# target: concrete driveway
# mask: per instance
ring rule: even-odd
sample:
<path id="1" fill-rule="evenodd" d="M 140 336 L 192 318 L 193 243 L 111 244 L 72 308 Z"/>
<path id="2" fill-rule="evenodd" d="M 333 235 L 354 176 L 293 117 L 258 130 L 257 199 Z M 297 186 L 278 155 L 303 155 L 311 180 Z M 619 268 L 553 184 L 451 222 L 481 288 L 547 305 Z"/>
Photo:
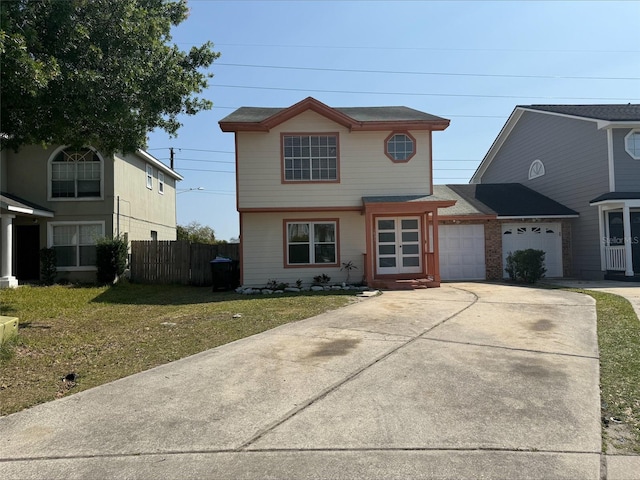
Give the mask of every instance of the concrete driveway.
<path id="1" fill-rule="evenodd" d="M 466 478 L 543 479 L 599 479 L 601 450 L 596 315 L 592 298 L 566 291 L 477 283 L 456 283 L 436 289 L 384 293 L 336 311 L 291 324 L 44 405 L 0 419 L 0 479 L 168 478 L 195 479 L 462 479 Z"/>

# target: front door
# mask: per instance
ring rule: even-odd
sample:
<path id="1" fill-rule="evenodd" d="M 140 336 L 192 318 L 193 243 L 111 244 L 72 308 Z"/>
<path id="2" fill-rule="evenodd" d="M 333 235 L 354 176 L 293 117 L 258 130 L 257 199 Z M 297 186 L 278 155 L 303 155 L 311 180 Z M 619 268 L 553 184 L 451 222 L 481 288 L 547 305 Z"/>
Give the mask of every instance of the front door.
<path id="1" fill-rule="evenodd" d="M 379 216 L 376 220 L 376 255 L 377 274 L 409 274 L 422 272 L 422 263 L 420 223 L 420 217 L 400 217 L 392 218 Z"/>
<path id="2" fill-rule="evenodd" d="M 16 242 L 15 246 L 16 254 L 16 270 L 15 274 L 18 280 L 24 281 L 33 280 L 38 280 L 40 273 L 39 253 L 40 247 L 40 229 L 39 225 L 20 225 L 16 227 Z"/>

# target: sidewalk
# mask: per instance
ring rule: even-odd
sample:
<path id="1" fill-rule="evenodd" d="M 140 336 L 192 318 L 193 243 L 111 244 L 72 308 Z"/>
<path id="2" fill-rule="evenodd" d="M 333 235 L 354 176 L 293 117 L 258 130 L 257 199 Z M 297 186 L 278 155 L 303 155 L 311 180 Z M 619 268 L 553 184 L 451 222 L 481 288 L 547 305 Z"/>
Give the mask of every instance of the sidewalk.
<path id="1" fill-rule="evenodd" d="M 600 479 L 600 418 L 595 307 L 592 298 L 571 292 L 492 284 L 447 284 L 438 289 L 391 292 L 322 315 L 288 325 L 0 419 L 0 479 L 167 478 L 196 479 L 435 479 Z"/>

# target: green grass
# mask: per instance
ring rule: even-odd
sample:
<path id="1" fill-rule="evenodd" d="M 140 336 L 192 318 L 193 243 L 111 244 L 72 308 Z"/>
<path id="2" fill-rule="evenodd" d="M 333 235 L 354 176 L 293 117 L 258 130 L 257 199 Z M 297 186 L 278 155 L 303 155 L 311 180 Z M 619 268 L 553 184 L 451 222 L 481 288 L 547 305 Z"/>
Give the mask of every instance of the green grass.
<path id="1" fill-rule="evenodd" d="M 73 286 L 25 287 L 0 291 L 0 314 L 19 317 L 19 334 L 16 340 L 2 347 L 0 354 L 0 415 L 5 415 L 73 393 L 81 391 L 251 335 L 345 305 L 354 299 L 354 293 L 340 291 L 262 296 L 244 296 L 229 292 L 212 293 L 210 288 L 126 284 L 115 287 L 77 287 Z M 62 382 L 63 377 L 72 372 L 78 375 L 76 383 Z"/>
<path id="2" fill-rule="evenodd" d="M 603 404 L 603 416 L 607 418 L 613 417 L 622 421 L 631 432 L 632 439 L 627 440 L 624 445 L 616 445 L 629 453 L 640 454 L 640 323 L 630 303 L 620 296 L 594 291 L 579 291 L 588 294 L 596 300 L 598 323 L 598 338 L 600 354 L 600 372 L 601 400 Z M 616 442 L 616 438 L 607 438 L 607 428 L 603 428 L 605 440 L 605 449 L 608 442 Z"/>

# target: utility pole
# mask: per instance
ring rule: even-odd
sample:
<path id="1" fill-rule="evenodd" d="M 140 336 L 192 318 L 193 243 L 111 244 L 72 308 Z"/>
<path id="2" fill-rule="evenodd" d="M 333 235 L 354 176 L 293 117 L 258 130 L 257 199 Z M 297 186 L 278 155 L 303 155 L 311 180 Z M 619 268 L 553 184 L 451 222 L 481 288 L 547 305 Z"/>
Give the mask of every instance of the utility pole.
<path id="1" fill-rule="evenodd" d="M 174 148 L 172 147 L 170 147 L 170 167 L 173 171 L 174 169 Z"/>

